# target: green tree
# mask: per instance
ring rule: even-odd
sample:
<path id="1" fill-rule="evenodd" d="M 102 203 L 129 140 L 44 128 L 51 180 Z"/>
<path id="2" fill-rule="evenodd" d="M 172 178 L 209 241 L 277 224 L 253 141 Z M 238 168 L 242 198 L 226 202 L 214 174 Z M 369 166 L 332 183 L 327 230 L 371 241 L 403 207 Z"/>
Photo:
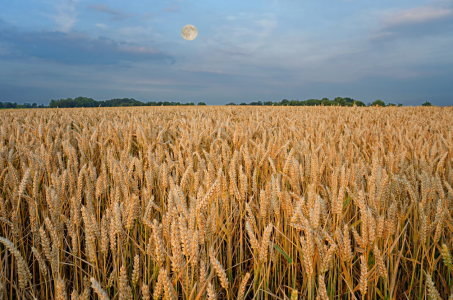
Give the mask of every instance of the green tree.
<path id="1" fill-rule="evenodd" d="M 333 100 L 338 103 L 342 106 L 345 106 L 346 104 L 346 102 L 344 98 L 340 97 L 337 97 Z"/>
<path id="2" fill-rule="evenodd" d="M 198 102 L 197 106 L 198 105 L 207 105 L 203 102 Z"/>
<path id="3" fill-rule="evenodd" d="M 367 107 L 366 106 L 366 104 L 365 103 L 361 101 L 355 100 L 354 104 L 357 106 Z"/>
<path id="4" fill-rule="evenodd" d="M 273 104 L 273 102 L 271 101 L 267 101 L 263 103 L 265 104 L 263 105 L 272 106 Z"/>
<path id="5" fill-rule="evenodd" d="M 397 103 L 399 104 L 396 106 L 401 107 L 404 105 L 402 103 Z"/>
<path id="6" fill-rule="evenodd" d="M 393 103 L 389 103 L 388 106 L 397 106 Z"/>
<path id="7" fill-rule="evenodd" d="M 326 106 L 330 106 L 331 104 L 331 103 L 327 98 L 323 98 L 323 99 L 321 102 L 322 105 Z M 328 100 L 323 100 L 325 99 L 326 99 Z"/>
<path id="8" fill-rule="evenodd" d="M 310 106 L 321 105 L 322 101 L 317 99 L 309 99 L 305 101 L 300 101 L 300 104 L 298 105 L 305 105 Z"/>
<path id="9" fill-rule="evenodd" d="M 431 106 L 433 105 L 429 102 L 427 101 L 423 103 L 422 106 Z"/>
<path id="10" fill-rule="evenodd" d="M 386 106 L 384 102 L 382 100 L 378 99 L 371 103 L 371 106 L 377 106 L 375 105 L 379 106 L 384 107 Z"/>

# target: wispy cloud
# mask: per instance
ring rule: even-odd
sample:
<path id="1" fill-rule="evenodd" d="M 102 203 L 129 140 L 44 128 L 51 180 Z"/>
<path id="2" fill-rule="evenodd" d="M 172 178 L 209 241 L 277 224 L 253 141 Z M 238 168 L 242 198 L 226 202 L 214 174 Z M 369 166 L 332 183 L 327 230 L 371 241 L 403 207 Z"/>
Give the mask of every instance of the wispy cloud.
<path id="1" fill-rule="evenodd" d="M 268 17 L 270 18 L 266 18 L 260 19 L 255 21 L 255 23 L 262 27 L 264 30 L 269 31 L 273 30 L 276 27 L 277 23 L 277 22 L 273 16 Z"/>
<path id="2" fill-rule="evenodd" d="M 250 54 L 240 50 L 236 49 L 232 49 L 222 48 L 224 49 L 219 48 L 216 47 L 215 49 L 214 47 L 214 51 L 224 54 L 231 55 L 248 56 L 250 56 Z"/>
<path id="3" fill-rule="evenodd" d="M 133 13 L 127 13 L 117 10 L 111 9 L 108 4 L 94 4 L 87 6 L 92 10 L 100 12 L 105 13 L 111 16 L 111 20 L 116 21 L 120 21 L 131 17 L 136 15 Z"/>
<path id="4" fill-rule="evenodd" d="M 240 17 L 236 16 L 226 16 L 225 19 L 229 21 L 233 21 L 238 19 Z"/>
<path id="5" fill-rule="evenodd" d="M 406 25 L 425 23 L 442 20 L 449 17 L 453 17 L 453 10 L 448 8 L 443 8 L 428 6 L 421 6 L 405 10 L 400 11 L 389 17 L 384 20 L 384 27 L 390 27 Z"/>
<path id="6" fill-rule="evenodd" d="M 159 54 L 159 51 L 151 47 L 141 46 L 133 46 L 119 45 L 118 48 L 121 52 L 127 53 L 138 54 Z"/>
<path id="7" fill-rule="evenodd" d="M 48 17 L 52 19 L 58 26 L 57 30 L 64 32 L 69 32 L 77 22 L 78 20 L 77 18 L 78 14 L 76 10 L 77 5 L 80 0 L 62 0 L 58 2 L 55 8 L 57 14 L 48 15 Z"/>
<path id="8" fill-rule="evenodd" d="M 162 10 L 166 12 L 178 12 L 180 11 L 179 6 L 180 5 L 171 5 L 171 6 L 163 8 Z"/>
<path id="9" fill-rule="evenodd" d="M 159 14 L 157 13 L 146 13 L 142 15 L 140 19 L 143 20 L 149 20 L 157 16 Z"/>
<path id="10" fill-rule="evenodd" d="M 95 26 L 102 29 L 106 29 L 109 27 L 105 24 L 101 23 L 96 23 Z"/>
<path id="11" fill-rule="evenodd" d="M 227 21 L 227 22 L 215 29 L 217 33 L 211 38 L 216 44 L 215 51 L 228 54 L 243 55 L 247 55 L 258 48 L 269 42 L 268 37 L 273 34 L 274 31 L 278 24 L 276 16 L 272 13 L 259 14 L 255 13 L 245 13 L 241 12 L 234 15 L 229 15 L 224 17 Z"/>
<path id="12" fill-rule="evenodd" d="M 178 71 L 190 72 L 195 73 L 201 73 L 216 74 L 227 75 L 231 75 L 221 70 L 211 70 L 196 68 L 179 68 Z"/>
<path id="13" fill-rule="evenodd" d="M 382 17 L 381 25 L 370 38 L 371 41 L 386 41 L 394 39 L 398 37 L 418 37 L 449 32 L 453 27 L 453 9 L 446 7 L 438 7 L 431 5 L 424 5 L 394 12 L 393 12 Z"/>
<path id="14" fill-rule="evenodd" d="M 74 33 L 52 32 L 21 32 L 14 30 L 0 30 L 0 39 L 10 45 L 11 51 L 0 55 L 14 59 L 26 59 L 31 57 L 65 64 L 86 65 L 84 64 L 112 65 L 119 64 L 124 61 L 150 61 L 174 64 L 175 60 L 173 56 L 159 51 L 152 47 L 100 37 L 101 38 L 92 38 L 84 34 Z"/>

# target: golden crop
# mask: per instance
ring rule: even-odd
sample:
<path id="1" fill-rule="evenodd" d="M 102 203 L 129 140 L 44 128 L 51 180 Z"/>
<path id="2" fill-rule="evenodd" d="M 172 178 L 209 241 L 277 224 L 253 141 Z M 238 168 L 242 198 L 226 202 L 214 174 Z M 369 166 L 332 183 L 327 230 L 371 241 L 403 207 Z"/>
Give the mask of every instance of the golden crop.
<path id="1" fill-rule="evenodd" d="M 382 108 L 312 107 L 136 107 L 122 108 L 12 110 L 0 112 L 0 299 L 116 299 L 311 299 L 452 299 L 453 197 L 453 108 L 425 107 Z"/>

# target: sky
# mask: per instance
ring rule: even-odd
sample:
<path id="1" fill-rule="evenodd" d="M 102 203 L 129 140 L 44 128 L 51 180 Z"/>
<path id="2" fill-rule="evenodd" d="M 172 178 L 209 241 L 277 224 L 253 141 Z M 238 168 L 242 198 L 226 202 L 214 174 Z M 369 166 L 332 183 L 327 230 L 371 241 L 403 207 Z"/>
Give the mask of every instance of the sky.
<path id="1" fill-rule="evenodd" d="M 142 101 L 204 102 L 209 105 L 222 105 L 232 102 L 299 100 L 348 97 L 368 103 L 380 99 L 386 102 L 416 105 L 428 101 L 435 105 L 453 105 L 453 0 L 309 0 L 232 0 L 224 1 L 202 0 L 139 0 L 130 1 L 74 0 L 15 0 L 0 2 L 0 101 L 7 102 L 47 104 L 53 99 L 83 96 L 101 100 L 116 98 L 132 98 Z M 197 39 L 188 42 L 181 36 L 181 29 L 190 23 L 198 29 Z"/>

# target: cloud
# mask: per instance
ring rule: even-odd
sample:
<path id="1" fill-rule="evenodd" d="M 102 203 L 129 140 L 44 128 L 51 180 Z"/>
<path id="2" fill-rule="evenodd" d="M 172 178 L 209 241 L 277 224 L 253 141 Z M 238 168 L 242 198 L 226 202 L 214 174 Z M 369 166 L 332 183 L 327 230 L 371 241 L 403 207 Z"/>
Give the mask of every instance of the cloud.
<path id="1" fill-rule="evenodd" d="M 228 21 L 216 28 L 216 34 L 210 39 L 216 43 L 215 51 L 219 52 L 223 52 L 227 54 L 247 55 L 252 51 L 254 51 L 268 42 L 268 39 L 273 33 L 278 24 L 275 14 L 271 13 L 260 14 L 256 13 L 244 13 L 242 12 L 235 15 L 230 15 L 223 17 Z"/>
<path id="2" fill-rule="evenodd" d="M 140 54 L 157 54 L 160 52 L 151 47 L 141 46 L 129 46 L 119 45 L 118 49 L 123 52 L 125 53 Z"/>
<path id="3" fill-rule="evenodd" d="M 105 24 L 101 23 L 96 23 L 95 26 L 97 26 L 97 27 L 102 29 L 106 29 L 109 27 Z"/>
<path id="4" fill-rule="evenodd" d="M 395 12 L 383 17 L 379 28 L 368 40 L 378 42 L 392 40 L 396 38 L 407 37 L 415 37 L 430 36 L 440 34 L 449 33 L 453 27 L 453 9 L 446 7 L 438 7 L 426 5 Z"/>
<path id="5" fill-rule="evenodd" d="M 36 58 L 65 64 L 86 65 L 117 65 L 125 61 L 135 62 L 140 61 L 150 61 L 174 64 L 175 60 L 173 56 L 159 51 L 152 47 L 140 45 L 122 41 L 118 41 L 104 37 L 92 38 L 84 34 L 76 33 L 50 32 L 20 32 L 16 30 L 0 30 L 0 40 L 8 46 L 9 52 L 0 54 L 0 58 L 15 59 L 24 60 L 22 59 Z"/>
<path id="6" fill-rule="evenodd" d="M 176 70 L 179 71 L 189 72 L 198 73 L 202 73 L 215 74 L 228 75 L 232 75 L 220 70 L 209 70 L 197 68 L 180 68 Z"/>
<path id="7" fill-rule="evenodd" d="M 224 18 L 230 21 L 233 21 L 238 19 L 240 17 L 236 16 L 227 16 Z"/>
<path id="8" fill-rule="evenodd" d="M 76 7 L 79 0 L 61 0 L 56 6 L 56 14 L 47 16 L 52 19 L 58 26 L 58 30 L 65 32 L 69 32 L 77 22 L 78 20 L 77 18 L 78 14 L 76 10 Z"/>
<path id="9" fill-rule="evenodd" d="M 277 24 L 277 21 L 274 19 L 261 19 L 254 22 L 259 25 L 264 29 L 267 30 L 271 30 L 275 28 Z"/>
<path id="10" fill-rule="evenodd" d="M 384 27 L 390 27 L 424 23 L 442 20 L 449 17 L 453 17 L 453 10 L 448 8 L 439 8 L 427 6 L 421 6 L 401 11 L 388 18 L 384 20 Z"/>
<path id="11" fill-rule="evenodd" d="M 235 49 L 225 49 L 217 48 L 218 47 L 214 48 L 214 51 L 225 54 L 232 55 L 246 56 L 250 56 L 251 55 L 243 51 Z"/>
<path id="12" fill-rule="evenodd" d="M 133 13 L 127 13 L 120 11 L 111 9 L 108 4 L 95 4 L 87 6 L 90 8 L 90 9 L 110 15 L 112 21 L 120 21 L 136 15 Z"/>
<path id="13" fill-rule="evenodd" d="M 157 13 L 146 13 L 142 15 L 140 19 L 143 20 L 149 20 L 157 16 L 159 14 Z"/>
<path id="14" fill-rule="evenodd" d="M 166 12 L 180 12 L 179 5 L 171 5 L 173 6 L 163 8 L 162 10 Z"/>

